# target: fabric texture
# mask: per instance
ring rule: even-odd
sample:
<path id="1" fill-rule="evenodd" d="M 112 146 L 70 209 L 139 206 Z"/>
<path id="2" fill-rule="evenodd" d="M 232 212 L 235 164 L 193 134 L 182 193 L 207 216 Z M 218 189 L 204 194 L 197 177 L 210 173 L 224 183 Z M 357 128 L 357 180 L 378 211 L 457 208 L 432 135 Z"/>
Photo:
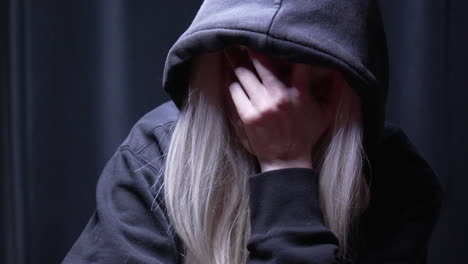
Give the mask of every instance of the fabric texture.
<path id="1" fill-rule="evenodd" d="M 217 51 L 234 44 L 241 44 L 247 46 L 253 50 L 294 62 L 316 64 L 335 68 L 340 70 L 348 82 L 360 96 L 363 108 L 363 117 L 365 124 L 365 150 L 370 156 L 383 130 L 385 102 L 388 88 L 388 65 L 386 41 L 379 9 L 376 1 L 364 0 L 339 1 L 335 0 L 260 0 L 250 1 L 228 0 L 205 0 L 189 28 L 182 34 L 169 51 L 166 59 L 163 77 L 163 86 L 180 109 L 186 96 L 188 77 L 192 57 L 202 52 Z"/>
<path id="2" fill-rule="evenodd" d="M 186 97 L 191 58 L 200 53 L 219 50 L 234 44 L 243 44 L 254 50 L 296 62 L 316 64 L 337 68 L 361 97 L 365 125 L 364 146 L 372 168 L 370 180 L 371 200 L 359 223 L 359 240 L 353 242 L 354 263 L 426 263 L 428 243 L 438 217 L 442 201 L 442 188 L 435 173 L 401 129 L 385 120 L 385 103 L 387 92 L 387 59 L 385 38 L 376 1 L 288 0 L 259 0 L 251 1 L 229 0 L 206 0 L 189 27 L 175 43 L 168 53 L 164 71 L 163 86 L 173 99 L 159 106 L 139 120 L 103 171 L 96 190 L 97 208 L 83 232 L 65 258 L 63 263 L 183 263 L 183 245 L 167 219 L 161 178 L 156 175 L 163 167 L 161 156 L 167 153 L 171 131 Z M 287 168 L 259 173 L 249 178 L 252 234 L 248 241 L 249 258 L 246 263 L 339 263 L 335 256 L 339 243 L 334 234 L 324 226 L 322 213 L 318 201 L 317 171 L 304 168 Z"/>
<path id="3" fill-rule="evenodd" d="M 157 173 L 164 165 L 161 158 L 167 152 L 173 127 L 178 115 L 178 109 L 172 100 L 154 109 L 139 120 L 104 169 L 98 183 L 96 193 L 97 208 L 87 225 L 62 262 L 66 264 L 103 263 L 183 263 L 184 245 L 171 227 L 167 217 L 161 187 L 162 179 L 157 177 Z M 384 263 L 426 263 L 428 244 L 439 215 L 443 197 L 441 185 L 435 173 L 401 129 L 394 124 L 385 121 L 385 128 L 372 163 L 374 173 L 370 183 L 371 197 L 370 205 L 361 217 L 359 239 L 355 245 L 356 257 L 353 263 L 367 264 Z M 340 263 L 334 257 L 339 243 L 333 233 L 324 226 L 322 213 L 318 205 L 318 192 L 316 170 L 305 168 L 286 168 L 256 174 L 249 178 L 252 235 L 248 242 L 249 258 L 247 263 Z"/>

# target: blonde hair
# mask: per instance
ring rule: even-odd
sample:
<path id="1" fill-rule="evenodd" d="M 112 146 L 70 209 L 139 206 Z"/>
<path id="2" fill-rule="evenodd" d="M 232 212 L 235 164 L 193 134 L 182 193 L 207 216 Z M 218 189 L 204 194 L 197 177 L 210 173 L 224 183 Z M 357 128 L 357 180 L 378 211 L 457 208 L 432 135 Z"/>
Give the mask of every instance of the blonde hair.
<path id="1" fill-rule="evenodd" d="M 165 168 L 161 171 L 163 179 L 164 198 L 170 223 L 185 245 L 185 263 L 196 264 L 235 264 L 246 263 L 248 252 L 246 248 L 250 230 L 248 178 L 258 172 L 256 158 L 245 150 L 229 126 L 227 118 L 221 108 L 207 100 L 202 91 L 209 86 L 216 89 L 221 83 L 218 61 L 213 57 L 206 57 L 203 61 L 195 57 L 192 63 L 192 72 L 188 97 L 174 126 L 165 162 Z M 362 146 L 362 128 L 359 98 L 343 79 L 342 85 L 347 86 L 341 98 L 336 117 L 320 144 L 314 157 L 318 161 L 319 181 L 319 197 L 325 225 L 335 234 L 339 241 L 339 257 L 347 256 L 348 238 L 353 221 L 367 205 L 369 200 L 368 187 L 363 174 L 362 165 L 364 154 Z"/>

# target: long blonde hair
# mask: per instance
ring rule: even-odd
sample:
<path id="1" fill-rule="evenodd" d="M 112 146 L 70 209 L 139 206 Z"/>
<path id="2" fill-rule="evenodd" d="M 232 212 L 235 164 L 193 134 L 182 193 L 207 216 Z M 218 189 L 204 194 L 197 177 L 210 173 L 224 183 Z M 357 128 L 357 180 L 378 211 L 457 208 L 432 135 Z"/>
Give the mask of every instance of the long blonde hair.
<path id="1" fill-rule="evenodd" d="M 228 121 L 221 108 L 207 100 L 202 91 L 210 86 L 215 89 L 221 85 L 220 68 L 215 59 L 202 60 L 195 57 L 192 63 L 192 72 L 188 97 L 174 126 L 165 162 L 165 166 L 160 175 L 163 179 L 164 198 L 170 223 L 185 246 L 185 263 L 196 264 L 235 264 L 246 263 L 248 252 L 246 246 L 250 233 L 249 199 L 248 184 L 249 177 L 259 172 L 255 157 L 245 150 L 229 126 Z M 359 98 L 343 79 L 342 85 L 346 85 L 342 95 L 335 120 L 322 140 L 315 156 L 319 178 L 319 197 L 325 225 L 335 234 L 339 242 L 339 257 L 345 257 L 348 249 L 348 237 L 353 221 L 367 205 L 369 200 L 369 190 L 362 171 L 364 154 L 362 146 L 362 125 Z"/>

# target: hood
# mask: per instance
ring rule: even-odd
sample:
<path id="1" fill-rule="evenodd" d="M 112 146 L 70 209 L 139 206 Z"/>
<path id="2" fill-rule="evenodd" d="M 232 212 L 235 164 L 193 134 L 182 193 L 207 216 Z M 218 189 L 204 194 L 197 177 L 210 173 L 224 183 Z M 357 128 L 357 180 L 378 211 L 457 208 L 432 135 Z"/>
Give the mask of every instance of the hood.
<path id="1" fill-rule="evenodd" d="M 355 89 L 361 99 L 364 127 L 364 149 L 370 156 L 383 133 L 388 82 L 387 49 L 380 12 L 376 1 L 368 0 L 239 0 L 205 0 L 189 27 L 177 40 L 169 50 L 165 63 L 163 75 L 163 87 L 180 110 L 187 94 L 191 58 L 200 53 L 217 51 L 234 44 L 246 45 L 253 50 L 294 62 L 316 64 L 339 69 L 351 87 Z"/>

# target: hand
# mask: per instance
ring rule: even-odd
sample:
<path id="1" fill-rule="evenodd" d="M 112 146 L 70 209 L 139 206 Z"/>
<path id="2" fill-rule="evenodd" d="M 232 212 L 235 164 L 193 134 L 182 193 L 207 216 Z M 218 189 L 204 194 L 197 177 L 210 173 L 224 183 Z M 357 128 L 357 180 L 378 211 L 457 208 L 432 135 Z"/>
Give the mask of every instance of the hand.
<path id="1" fill-rule="evenodd" d="M 289 85 L 282 81 L 278 70 L 269 58 L 264 55 L 248 50 L 247 55 L 239 50 L 230 48 L 225 53 L 232 67 L 231 73 L 235 74 L 234 78 L 230 78 L 228 83 L 229 95 L 227 99 L 230 119 L 244 147 L 258 159 L 263 171 L 274 169 L 290 167 L 305 167 L 312 168 L 312 151 L 315 144 L 326 129 L 333 113 L 324 105 L 320 105 L 311 93 L 310 82 L 307 77 L 311 68 L 304 64 L 292 64 Z M 250 60 L 254 67 L 250 67 Z"/>

